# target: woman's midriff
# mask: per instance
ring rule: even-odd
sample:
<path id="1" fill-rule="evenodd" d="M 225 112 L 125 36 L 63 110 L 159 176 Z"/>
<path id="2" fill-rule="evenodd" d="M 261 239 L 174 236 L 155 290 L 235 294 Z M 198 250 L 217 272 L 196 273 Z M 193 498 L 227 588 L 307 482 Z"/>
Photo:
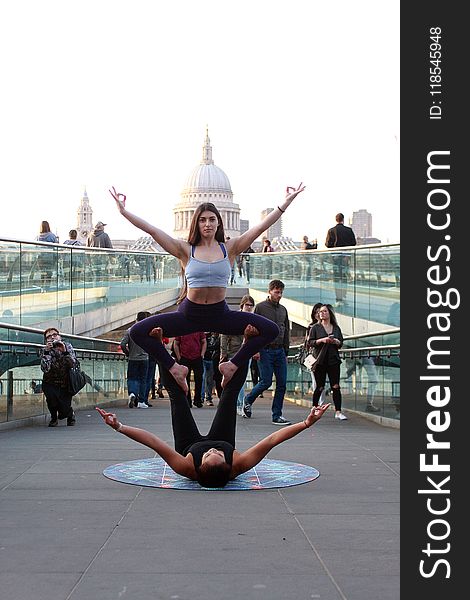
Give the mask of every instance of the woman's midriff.
<path id="1" fill-rule="evenodd" d="M 226 289 L 221 287 L 213 287 L 211 288 L 192 288 L 188 289 L 187 296 L 188 300 L 197 304 L 214 304 L 221 301 L 225 300 Z"/>

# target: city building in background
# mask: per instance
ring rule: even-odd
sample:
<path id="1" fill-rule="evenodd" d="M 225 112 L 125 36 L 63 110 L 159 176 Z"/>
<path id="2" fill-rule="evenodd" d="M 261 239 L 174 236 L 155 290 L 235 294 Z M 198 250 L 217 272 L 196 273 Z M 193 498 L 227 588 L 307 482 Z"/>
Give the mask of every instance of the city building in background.
<path id="1" fill-rule="evenodd" d="M 277 221 L 263 233 L 260 237 L 260 239 L 268 239 L 272 242 L 274 238 L 278 238 L 282 237 L 282 217 Z M 262 220 L 268 215 L 276 209 L 273 208 L 267 208 L 261 211 L 260 220 Z"/>
<path id="2" fill-rule="evenodd" d="M 132 243 L 131 242 L 130 250 L 148 252 L 156 252 L 161 253 L 166 251 L 150 236 L 142 236 Z"/>
<path id="3" fill-rule="evenodd" d="M 77 212 L 77 224 L 76 228 L 77 232 L 77 239 L 81 242 L 86 246 L 87 239 L 89 234 L 93 231 L 93 223 L 92 218 L 93 210 L 91 207 L 87 193 L 86 189 L 85 187 L 84 193 L 79 205 Z"/>
<path id="4" fill-rule="evenodd" d="M 211 202 L 216 206 L 222 217 L 226 236 L 233 237 L 240 235 L 240 206 L 233 202 L 233 195 L 228 177 L 222 169 L 215 165 L 212 156 L 212 150 L 207 128 L 200 165 L 194 168 L 187 178 L 181 194 L 181 201 L 173 208 L 174 216 L 174 237 L 187 240 L 189 232 L 190 223 L 195 210 L 200 203 Z"/>
<path id="5" fill-rule="evenodd" d="M 240 219 L 240 235 L 241 235 L 247 231 L 248 231 L 249 227 L 249 220 L 244 219 Z"/>
<path id="6" fill-rule="evenodd" d="M 350 225 L 354 232 L 356 237 L 365 238 L 372 238 L 372 214 L 364 209 L 360 209 L 360 210 L 353 212 L 352 220 L 350 221 Z"/>
<path id="7" fill-rule="evenodd" d="M 356 236 L 357 245 L 358 245 L 378 244 L 382 242 L 381 241 L 380 239 L 373 237 L 365 237 L 363 238 L 359 236 L 357 238 Z"/>
<path id="8" fill-rule="evenodd" d="M 281 237 L 267 238 L 271 240 L 271 244 L 276 252 L 297 251 L 299 250 L 299 243 L 294 242 L 291 237 L 283 236 L 279 236 Z"/>

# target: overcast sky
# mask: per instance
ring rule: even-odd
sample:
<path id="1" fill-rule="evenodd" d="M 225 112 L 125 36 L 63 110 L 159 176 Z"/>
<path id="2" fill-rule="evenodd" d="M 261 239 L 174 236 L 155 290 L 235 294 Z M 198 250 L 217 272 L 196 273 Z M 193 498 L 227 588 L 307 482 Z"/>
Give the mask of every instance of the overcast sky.
<path id="1" fill-rule="evenodd" d="M 76 222 L 76 214 L 85 185 L 93 210 L 94 221 L 103 220 L 111 237 L 134 239 L 141 233 L 120 216 L 106 190 L 112 185 L 127 195 L 127 208 L 172 234 L 174 205 L 189 174 L 200 161 L 207 124 L 215 163 L 226 172 L 243 217 L 256 222 L 262 209 L 282 202 L 286 185 L 306 184 L 306 189 L 284 216 L 284 233 L 299 241 L 304 234 L 323 242 L 338 210 L 350 218 L 353 211 L 364 208 L 373 214 L 373 235 L 385 241 L 399 241 L 399 1 L 237 0 L 80 0 L 17 0 L 0 4 L 1 99 L 0 130 L 1 237 L 36 238 L 41 220 L 48 220 L 63 242 Z"/>

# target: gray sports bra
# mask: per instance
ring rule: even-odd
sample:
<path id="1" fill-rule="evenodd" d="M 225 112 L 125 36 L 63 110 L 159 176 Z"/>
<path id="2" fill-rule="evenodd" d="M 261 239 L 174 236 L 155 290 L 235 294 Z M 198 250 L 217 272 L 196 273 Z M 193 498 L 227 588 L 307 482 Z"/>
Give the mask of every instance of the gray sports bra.
<path id="1" fill-rule="evenodd" d="M 231 273 L 231 267 L 226 249 L 224 244 L 219 242 L 221 249 L 225 257 L 215 262 L 208 262 L 199 260 L 194 257 L 194 246 L 191 246 L 190 258 L 185 270 L 186 277 L 189 288 L 221 287 L 226 289 Z"/>

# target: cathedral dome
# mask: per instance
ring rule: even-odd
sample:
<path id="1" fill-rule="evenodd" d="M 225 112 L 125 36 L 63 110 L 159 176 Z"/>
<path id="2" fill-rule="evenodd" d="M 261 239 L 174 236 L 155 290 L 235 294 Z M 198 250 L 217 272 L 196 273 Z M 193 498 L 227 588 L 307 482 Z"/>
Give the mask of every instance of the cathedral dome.
<path id="1" fill-rule="evenodd" d="M 196 167 L 188 177 L 183 188 L 183 193 L 206 192 L 220 193 L 221 192 L 232 193 L 230 183 L 228 178 L 224 171 L 212 163 L 210 164 L 202 163 Z"/>
<path id="2" fill-rule="evenodd" d="M 232 194 L 230 183 L 228 178 L 224 171 L 215 165 L 212 156 L 212 149 L 207 130 L 206 135 L 201 163 L 195 167 L 186 180 L 181 194 L 187 194 L 197 192 L 227 193 Z"/>
<path id="3" fill-rule="evenodd" d="M 214 164 L 212 157 L 212 150 L 207 128 L 203 148 L 202 159 L 199 165 L 193 169 L 187 178 L 181 193 L 181 200 L 173 209 L 175 220 L 174 230 L 175 236 L 181 239 L 187 239 L 192 217 L 198 205 L 204 202 L 212 202 L 220 212 L 224 225 L 224 229 L 227 236 L 233 237 L 240 235 L 240 207 L 233 202 L 233 195 L 229 179 L 223 170 Z"/>

